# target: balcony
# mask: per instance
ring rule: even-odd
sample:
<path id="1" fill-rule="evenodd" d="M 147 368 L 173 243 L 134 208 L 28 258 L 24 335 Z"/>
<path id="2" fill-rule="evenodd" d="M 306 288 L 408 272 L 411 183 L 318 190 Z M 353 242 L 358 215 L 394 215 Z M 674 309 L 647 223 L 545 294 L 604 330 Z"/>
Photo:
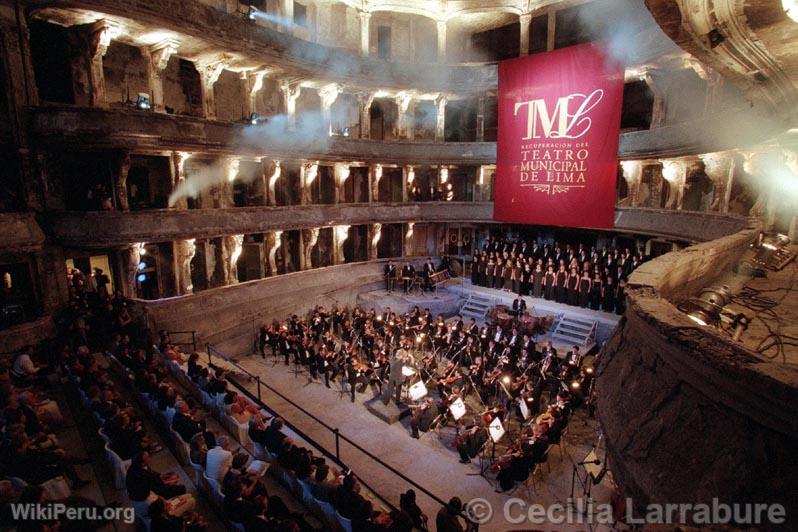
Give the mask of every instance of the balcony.
<path id="1" fill-rule="evenodd" d="M 445 202 L 441 203 L 374 203 L 272 207 L 250 207 L 219 209 L 177 210 L 157 210 L 133 212 L 67 212 L 56 214 L 54 220 L 54 235 L 61 244 L 75 247 L 98 248 L 126 245 L 132 242 L 158 242 L 194 238 L 204 239 L 226 235 L 261 233 L 280 230 L 379 223 L 457 223 L 462 222 L 493 223 L 493 203 Z M 706 241 L 741 230 L 747 226 L 747 219 L 734 216 L 709 213 L 653 209 L 618 208 L 616 212 L 616 231 L 669 237 L 690 241 Z"/>

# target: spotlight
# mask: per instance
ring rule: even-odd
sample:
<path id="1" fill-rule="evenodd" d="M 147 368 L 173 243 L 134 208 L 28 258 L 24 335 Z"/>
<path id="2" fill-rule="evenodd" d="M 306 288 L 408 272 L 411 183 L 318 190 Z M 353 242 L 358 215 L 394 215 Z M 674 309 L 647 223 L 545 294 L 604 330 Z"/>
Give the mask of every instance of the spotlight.
<path id="1" fill-rule="evenodd" d="M 579 382 L 579 381 L 574 380 L 576 381 L 571 382 L 571 386 L 570 384 L 572 390 L 578 390 L 580 387 L 581 386 Z"/>
<path id="2" fill-rule="evenodd" d="M 250 5 L 248 8 L 247 17 L 250 20 L 256 20 L 258 11 L 259 10 L 255 7 Z"/>
<path id="3" fill-rule="evenodd" d="M 151 110 L 151 103 L 149 94 L 145 93 L 138 93 L 136 104 L 136 108 L 140 110 Z"/>
<path id="4" fill-rule="evenodd" d="M 143 261 L 138 264 L 138 270 L 144 270 L 146 266 L 145 261 L 144 263 Z"/>
<path id="5" fill-rule="evenodd" d="M 142 273 L 137 276 L 137 281 L 142 282 L 144 282 L 146 278 L 146 275 Z"/>
<path id="6" fill-rule="evenodd" d="M 258 124 L 260 120 L 260 115 L 256 112 L 254 112 L 250 114 L 249 119 L 250 124 L 254 126 Z"/>
<path id="7" fill-rule="evenodd" d="M 711 325 L 715 326 L 719 323 L 721 314 L 723 307 L 731 301 L 731 296 L 728 286 L 725 285 L 720 287 L 705 288 L 701 292 L 698 297 L 693 297 L 686 301 L 678 305 L 678 309 L 686 314 L 693 321 L 702 326 Z"/>
<path id="8" fill-rule="evenodd" d="M 779 233 L 761 233 L 759 237 L 752 247 L 757 250 L 755 255 L 752 261 L 758 266 L 769 269 L 773 271 L 777 271 L 785 267 L 789 262 L 795 258 L 795 254 L 786 248 L 791 243 L 791 239 L 787 236 Z"/>

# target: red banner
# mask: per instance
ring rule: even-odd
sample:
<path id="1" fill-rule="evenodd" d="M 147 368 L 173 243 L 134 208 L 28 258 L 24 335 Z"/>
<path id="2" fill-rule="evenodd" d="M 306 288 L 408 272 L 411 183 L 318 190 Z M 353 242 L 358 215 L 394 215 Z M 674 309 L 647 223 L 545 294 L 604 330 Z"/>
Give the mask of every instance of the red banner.
<path id="1" fill-rule="evenodd" d="M 503 222 L 578 227 L 613 227 L 615 204 L 617 157 L 624 78 L 624 69 L 610 60 L 600 43 L 590 43 L 501 62 L 499 66 L 497 162 L 494 219 Z"/>

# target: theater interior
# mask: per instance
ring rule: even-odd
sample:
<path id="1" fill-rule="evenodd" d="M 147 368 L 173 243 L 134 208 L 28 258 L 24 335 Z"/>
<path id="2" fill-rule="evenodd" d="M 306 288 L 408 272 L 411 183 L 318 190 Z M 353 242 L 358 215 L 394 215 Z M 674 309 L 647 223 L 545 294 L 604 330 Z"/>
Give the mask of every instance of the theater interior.
<path id="1" fill-rule="evenodd" d="M 234 531 L 795 530 L 798 525 L 798 341 L 798 1 L 775 0 L 0 0 L 0 501 L 0 525 L 17 530 Z M 589 70 L 564 60 L 579 51 L 593 51 L 618 97 L 591 104 Z M 518 140 L 510 130 L 524 104 L 529 112 L 527 146 L 539 167 L 515 159 Z M 567 151 L 569 166 L 556 166 L 545 149 L 579 145 L 578 127 L 590 128 L 591 154 Z M 23 513 L 42 507 L 84 509 L 84 514 Z M 587 114 L 613 104 L 607 123 Z M 531 87 L 515 89 L 513 68 Z"/>

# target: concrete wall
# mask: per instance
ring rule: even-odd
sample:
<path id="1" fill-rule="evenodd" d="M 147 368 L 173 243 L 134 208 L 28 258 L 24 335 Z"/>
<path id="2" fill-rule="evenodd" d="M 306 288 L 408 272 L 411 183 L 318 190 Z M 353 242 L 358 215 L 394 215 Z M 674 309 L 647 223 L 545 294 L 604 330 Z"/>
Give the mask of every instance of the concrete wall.
<path id="1" fill-rule="evenodd" d="M 356 302 L 358 294 L 382 287 L 382 269 L 385 261 L 334 266 L 295 273 L 203 291 L 197 294 L 163 300 L 142 302 L 149 311 L 156 327 L 169 330 L 197 330 L 202 343 L 208 342 L 216 345 L 227 354 L 234 355 L 250 352 L 259 325 L 275 319 L 282 319 L 293 313 L 301 316 L 317 305 L 322 305 L 329 309 L 337 301 L 342 305 L 353 306 Z"/>
<path id="2" fill-rule="evenodd" d="M 779 502 L 785 505 L 794 525 L 798 504 L 793 495 L 798 487 L 798 465 L 793 456 L 798 444 L 798 395 L 791 383 L 798 382 L 798 370 L 785 364 L 767 362 L 726 335 L 707 328 L 698 328 L 668 300 L 679 300 L 714 282 L 737 261 L 759 230 L 758 224 L 735 234 L 660 257 L 641 266 L 631 275 L 624 321 L 605 346 L 597 374 L 598 413 L 607 444 L 613 476 L 627 496 L 633 497 L 638 513 L 647 503 L 710 502 L 714 496 L 725 502 Z"/>

